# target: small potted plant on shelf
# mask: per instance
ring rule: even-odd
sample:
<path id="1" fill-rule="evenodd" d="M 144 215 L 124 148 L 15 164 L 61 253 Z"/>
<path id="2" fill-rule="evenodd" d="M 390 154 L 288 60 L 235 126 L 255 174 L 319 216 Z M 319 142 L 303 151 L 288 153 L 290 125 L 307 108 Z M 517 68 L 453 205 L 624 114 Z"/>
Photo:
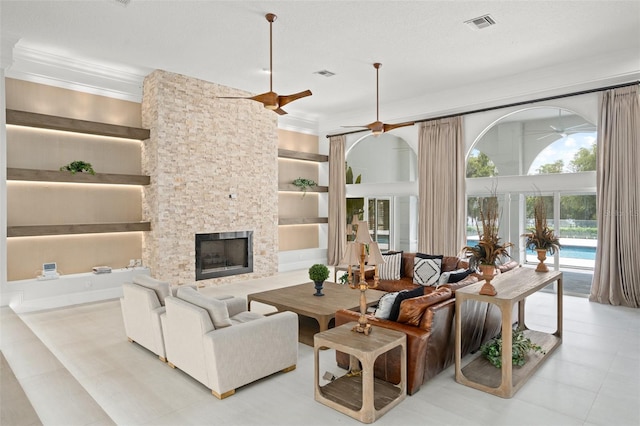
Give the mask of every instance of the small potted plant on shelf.
<path id="1" fill-rule="evenodd" d="M 531 231 L 520 236 L 525 237 L 525 246 L 527 249 L 536 250 L 539 263 L 536 268 L 536 272 L 548 272 L 548 266 L 544 263 L 547 253 L 554 255 L 560 248 L 559 238 L 555 234 L 553 230 L 548 227 L 546 212 L 546 205 L 543 196 L 537 196 L 534 203 L 534 227 L 528 230 Z"/>
<path id="2" fill-rule="evenodd" d="M 306 194 L 307 189 L 313 186 L 315 186 L 318 184 L 313 180 L 300 177 L 299 177 L 292 182 L 292 184 L 300 188 L 303 192 L 303 199 Z"/>
<path id="3" fill-rule="evenodd" d="M 82 161 L 74 161 L 64 166 L 60 167 L 59 171 L 68 171 L 72 174 L 76 174 L 78 172 L 82 173 L 85 172 L 95 175 L 95 172 L 90 163 Z"/>
<path id="4" fill-rule="evenodd" d="M 330 274 L 329 270 L 326 265 L 320 264 L 313 264 L 309 269 L 309 277 L 315 284 L 316 293 L 314 293 L 314 296 L 325 296 L 322 292 L 323 286 L 324 281 L 328 278 Z"/>
<path id="5" fill-rule="evenodd" d="M 499 210 L 497 197 L 494 192 L 491 197 L 479 199 L 479 215 L 482 226 L 482 230 L 479 229 L 477 221 L 476 226 L 478 230 L 479 240 L 477 246 L 465 246 L 462 250 L 469 258 L 469 264 L 471 268 L 480 270 L 485 281 L 485 283 L 481 289 L 480 294 L 493 296 L 497 294 L 495 288 L 490 282 L 495 273 L 496 263 L 504 257 L 509 257 L 508 248 L 514 245 L 511 242 L 501 243 L 498 235 L 499 227 Z"/>
<path id="6" fill-rule="evenodd" d="M 527 360 L 526 356 L 530 351 L 539 352 L 545 355 L 545 351 L 538 345 L 534 343 L 528 338 L 524 334 L 522 330 L 514 329 L 512 333 L 512 364 L 515 366 L 524 366 Z M 501 335 L 498 335 L 481 346 L 480 350 L 482 355 L 493 365 L 497 368 L 501 368 L 502 364 L 502 345 L 503 343 Z"/>

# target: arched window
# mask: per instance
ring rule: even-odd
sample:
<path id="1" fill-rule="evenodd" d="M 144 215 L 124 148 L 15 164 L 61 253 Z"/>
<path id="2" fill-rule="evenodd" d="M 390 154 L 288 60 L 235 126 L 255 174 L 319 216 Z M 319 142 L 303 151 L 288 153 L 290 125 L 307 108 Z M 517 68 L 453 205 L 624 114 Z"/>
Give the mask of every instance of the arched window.
<path id="1" fill-rule="evenodd" d="M 596 176 L 597 128 L 579 115 L 566 109 L 555 107 L 537 107 L 511 113 L 503 117 L 487 128 L 474 145 L 467 158 L 467 236 L 471 246 L 478 237 L 476 227 L 478 216 L 477 206 L 479 199 L 488 195 L 488 188 L 495 188 L 501 210 L 500 225 L 500 236 L 502 240 L 514 243 L 510 256 L 525 265 L 537 263 L 536 253 L 525 249 L 521 235 L 532 227 L 533 220 L 532 205 L 537 196 L 543 196 L 546 202 L 548 223 L 560 238 L 561 250 L 547 260 L 550 267 L 565 270 L 564 289 L 567 294 L 588 294 L 590 285 L 589 271 L 593 268 L 597 241 Z"/>

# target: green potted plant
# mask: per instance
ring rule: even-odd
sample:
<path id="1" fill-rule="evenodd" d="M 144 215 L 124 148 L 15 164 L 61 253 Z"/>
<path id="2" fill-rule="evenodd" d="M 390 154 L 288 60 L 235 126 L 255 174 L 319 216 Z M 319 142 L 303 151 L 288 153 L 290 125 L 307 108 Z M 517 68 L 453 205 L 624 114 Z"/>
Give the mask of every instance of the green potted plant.
<path id="1" fill-rule="evenodd" d="M 508 248 L 513 246 L 511 242 L 502 243 L 498 235 L 499 227 L 499 207 L 497 197 L 494 192 L 491 197 L 479 199 L 479 215 L 482 226 L 481 231 L 476 220 L 476 226 L 478 231 L 479 239 L 477 246 L 466 246 L 462 248 L 463 253 L 469 257 L 469 264 L 471 268 L 480 269 L 484 279 L 485 283 L 481 289 L 480 294 L 493 296 L 498 293 L 490 282 L 495 273 L 496 262 L 503 257 L 509 257 Z"/>
<path id="2" fill-rule="evenodd" d="M 76 174 L 78 172 L 82 173 L 85 172 L 95 175 L 95 172 L 90 163 L 82 161 L 74 161 L 64 166 L 60 167 L 59 171 L 68 171 L 72 174 Z"/>
<path id="3" fill-rule="evenodd" d="M 306 194 L 307 189 L 313 186 L 316 186 L 317 184 L 314 180 L 305 178 L 299 177 L 292 182 L 292 184 L 300 188 L 303 192 L 303 199 Z"/>
<path id="4" fill-rule="evenodd" d="M 525 336 L 522 330 L 514 329 L 512 333 L 512 364 L 516 366 L 523 366 L 527 361 L 526 356 L 529 351 L 539 352 L 545 354 L 541 347 L 533 342 Z M 502 364 L 502 339 L 501 335 L 498 335 L 481 346 L 480 350 L 482 355 L 493 365 L 497 368 L 501 368 Z"/>
<path id="5" fill-rule="evenodd" d="M 328 278 L 330 274 L 329 270 L 326 265 L 320 264 L 313 264 L 309 269 L 309 277 L 315 284 L 316 293 L 314 293 L 314 296 L 325 296 L 322 292 L 323 286 L 324 281 Z"/>
<path id="6" fill-rule="evenodd" d="M 534 203 L 534 227 L 528 230 L 531 231 L 520 236 L 525 237 L 525 246 L 527 249 L 536 250 L 539 263 L 536 268 L 536 272 L 548 272 L 548 268 L 545 263 L 547 253 L 554 255 L 560 248 L 559 238 L 555 234 L 553 230 L 548 227 L 546 212 L 546 205 L 543 196 L 537 196 Z"/>

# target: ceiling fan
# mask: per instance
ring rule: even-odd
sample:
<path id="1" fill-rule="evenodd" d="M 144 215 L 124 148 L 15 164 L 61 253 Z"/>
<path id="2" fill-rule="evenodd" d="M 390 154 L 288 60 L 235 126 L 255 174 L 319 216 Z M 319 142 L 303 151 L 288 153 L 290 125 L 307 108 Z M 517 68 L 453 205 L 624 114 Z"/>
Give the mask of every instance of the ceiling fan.
<path id="1" fill-rule="evenodd" d="M 572 126 L 566 128 L 562 127 L 562 110 L 559 110 L 559 117 L 558 121 L 559 127 L 554 126 L 550 125 L 551 130 L 544 132 L 546 134 L 536 139 L 541 140 L 548 137 L 557 135 L 562 138 L 566 137 L 571 134 L 583 132 L 590 132 L 595 131 L 595 127 L 591 124 L 587 122 Z"/>
<path id="2" fill-rule="evenodd" d="M 278 18 L 274 13 L 267 13 L 265 17 L 269 23 L 270 31 L 270 66 L 269 70 L 270 78 L 270 83 L 269 92 L 264 93 L 249 97 L 218 97 L 224 99 L 249 99 L 262 103 L 266 109 L 272 110 L 280 115 L 288 114 L 281 108 L 285 105 L 303 97 L 311 96 L 312 92 L 308 90 L 289 95 L 279 95 L 273 91 L 273 59 L 272 26 L 273 22 Z"/>
<path id="3" fill-rule="evenodd" d="M 344 127 L 365 127 L 371 130 L 374 135 L 378 135 L 391 130 L 402 127 L 414 125 L 416 122 L 408 122 L 393 124 L 388 124 L 382 123 L 379 119 L 379 68 L 383 65 L 380 63 L 374 63 L 373 65 L 376 70 L 376 121 L 372 123 L 366 125 L 356 126 L 341 126 Z"/>

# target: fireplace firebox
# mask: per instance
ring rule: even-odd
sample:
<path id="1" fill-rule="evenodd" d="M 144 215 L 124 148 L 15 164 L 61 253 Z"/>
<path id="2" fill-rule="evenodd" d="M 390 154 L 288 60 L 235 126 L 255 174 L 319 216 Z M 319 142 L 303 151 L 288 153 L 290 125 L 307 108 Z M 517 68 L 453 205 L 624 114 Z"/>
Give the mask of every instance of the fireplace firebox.
<path id="1" fill-rule="evenodd" d="M 202 280 L 249 273 L 253 272 L 253 231 L 240 231 L 238 232 L 224 232 L 218 233 L 196 234 L 195 239 L 196 251 L 196 280 Z"/>

